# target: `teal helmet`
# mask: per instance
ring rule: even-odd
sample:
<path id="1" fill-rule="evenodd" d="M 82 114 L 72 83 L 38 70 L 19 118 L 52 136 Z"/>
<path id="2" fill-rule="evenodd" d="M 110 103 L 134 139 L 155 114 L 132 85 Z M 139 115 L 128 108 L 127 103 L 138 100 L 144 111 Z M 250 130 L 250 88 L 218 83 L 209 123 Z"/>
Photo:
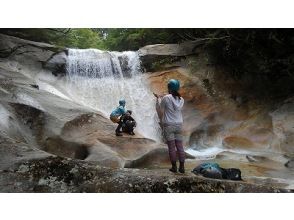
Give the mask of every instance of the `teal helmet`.
<path id="1" fill-rule="evenodd" d="M 174 79 L 170 79 L 167 85 L 168 86 L 168 90 L 171 91 L 177 92 L 180 88 L 180 82 L 178 80 Z"/>
<path id="2" fill-rule="evenodd" d="M 119 100 L 119 105 L 124 106 L 125 106 L 126 102 L 124 99 L 120 99 L 122 100 Z"/>

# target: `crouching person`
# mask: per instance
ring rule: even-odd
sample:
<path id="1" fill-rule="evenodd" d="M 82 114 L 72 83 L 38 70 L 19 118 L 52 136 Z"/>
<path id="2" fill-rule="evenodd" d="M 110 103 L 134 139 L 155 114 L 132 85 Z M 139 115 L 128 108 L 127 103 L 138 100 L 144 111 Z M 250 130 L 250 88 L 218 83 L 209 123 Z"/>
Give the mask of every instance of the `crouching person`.
<path id="1" fill-rule="evenodd" d="M 127 110 L 127 111 L 121 118 L 123 124 L 122 127 L 122 131 L 127 133 L 131 135 L 135 135 L 134 130 L 134 129 L 136 126 L 136 121 L 131 116 L 132 112 L 131 110 Z"/>
<path id="2" fill-rule="evenodd" d="M 122 100 L 119 101 L 119 106 L 115 109 L 114 109 L 110 115 L 110 120 L 114 123 L 118 123 L 118 125 L 115 131 L 116 136 L 122 136 L 122 132 L 121 130 L 123 123 L 121 119 L 121 116 L 125 114 L 126 112 L 125 107 L 126 101 L 122 99 Z"/>

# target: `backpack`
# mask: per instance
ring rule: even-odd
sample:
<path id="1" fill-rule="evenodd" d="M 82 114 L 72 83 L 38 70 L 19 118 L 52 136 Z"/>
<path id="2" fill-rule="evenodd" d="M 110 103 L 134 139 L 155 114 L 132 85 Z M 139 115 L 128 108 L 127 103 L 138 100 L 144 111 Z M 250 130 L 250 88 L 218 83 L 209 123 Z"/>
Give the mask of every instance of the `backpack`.
<path id="1" fill-rule="evenodd" d="M 223 179 L 236 180 L 242 180 L 241 175 L 241 170 L 236 168 L 231 168 L 227 169 L 223 169 Z"/>
<path id="2" fill-rule="evenodd" d="M 202 164 L 201 164 L 195 168 L 194 168 L 192 172 L 197 175 L 198 174 L 199 174 L 205 177 L 210 178 L 218 179 L 222 179 L 222 171 L 218 164 L 216 163 L 204 163 Z"/>
<path id="3" fill-rule="evenodd" d="M 193 169 L 192 172 L 197 175 L 201 175 L 208 178 L 219 179 L 238 180 L 242 180 L 241 176 L 241 172 L 240 169 L 234 168 L 225 169 L 220 167 L 217 163 L 207 162 L 209 163 L 203 163 Z"/>

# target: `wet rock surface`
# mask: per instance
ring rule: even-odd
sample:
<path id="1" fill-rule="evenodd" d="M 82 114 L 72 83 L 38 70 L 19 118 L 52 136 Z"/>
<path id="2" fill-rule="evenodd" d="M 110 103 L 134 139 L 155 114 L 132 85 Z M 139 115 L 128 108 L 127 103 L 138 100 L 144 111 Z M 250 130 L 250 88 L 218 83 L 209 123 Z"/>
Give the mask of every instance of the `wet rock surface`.
<path id="1" fill-rule="evenodd" d="M 45 62 L 44 61 L 43 66 L 44 68 L 49 70 L 53 72 L 51 73 L 56 76 L 64 76 L 66 73 L 66 67 L 68 51 L 67 50 L 63 50 L 63 51 L 55 53 Z"/>
<path id="2" fill-rule="evenodd" d="M 65 96 L 61 96 L 62 87 L 56 87 L 61 76 L 55 77 L 52 75 L 55 69 L 45 68 L 40 64 L 45 60 L 49 60 L 47 63 L 53 67 L 64 62 L 65 58 L 65 52 L 54 53 L 51 49 L 55 46 L 34 42 L 30 42 L 9 36 L 1 35 L 1 46 L 8 46 L 12 48 L 16 45 L 20 44 L 24 44 L 38 48 L 37 50 L 31 51 L 27 54 L 13 54 L 8 57 L 0 59 L 0 111 L 1 115 L 0 130 L 4 132 L 5 137 L 16 139 L 20 142 L 39 150 L 53 155 L 90 161 L 95 161 L 97 164 L 112 167 L 123 167 L 126 160 L 130 160 L 135 159 L 155 148 L 160 146 L 154 141 L 143 137 L 138 134 L 134 136 L 124 135 L 123 137 L 117 138 L 114 131 L 116 126 L 100 112 L 94 110 L 76 103 Z M 5 39 L 6 45 L 2 44 Z"/>
<path id="3" fill-rule="evenodd" d="M 290 190 L 285 190 L 273 187 L 269 184 L 261 185 L 247 183 L 239 181 L 227 181 L 213 180 L 195 176 L 192 174 L 178 175 L 172 174 L 167 171 L 159 170 L 155 171 L 134 169 L 115 169 L 105 168 L 81 161 L 66 159 L 58 157 L 49 157 L 42 160 L 34 160 L 19 164 L 19 166 L 13 169 L 0 171 L 0 180 L 1 192 L 142 192 L 157 193 L 180 192 L 272 192 L 290 192 Z"/>

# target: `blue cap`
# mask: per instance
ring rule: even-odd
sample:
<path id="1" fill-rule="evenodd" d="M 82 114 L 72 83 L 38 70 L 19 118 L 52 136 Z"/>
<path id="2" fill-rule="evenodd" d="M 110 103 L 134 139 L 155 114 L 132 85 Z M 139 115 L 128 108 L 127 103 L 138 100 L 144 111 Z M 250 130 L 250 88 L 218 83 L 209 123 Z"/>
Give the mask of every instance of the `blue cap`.
<path id="1" fill-rule="evenodd" d="M 120 105 L 124 106 L 126 103 L 127 102 L 123 99 L 119 100 L 119 105 Z"/>
<path id="2" fill-rule="evenodd" d="M 174 79 L 170 79 L 167 85 L 168 86 L 168 90 L 176 92 L 180 89 L 180 82 L 178 80 Z"/>

